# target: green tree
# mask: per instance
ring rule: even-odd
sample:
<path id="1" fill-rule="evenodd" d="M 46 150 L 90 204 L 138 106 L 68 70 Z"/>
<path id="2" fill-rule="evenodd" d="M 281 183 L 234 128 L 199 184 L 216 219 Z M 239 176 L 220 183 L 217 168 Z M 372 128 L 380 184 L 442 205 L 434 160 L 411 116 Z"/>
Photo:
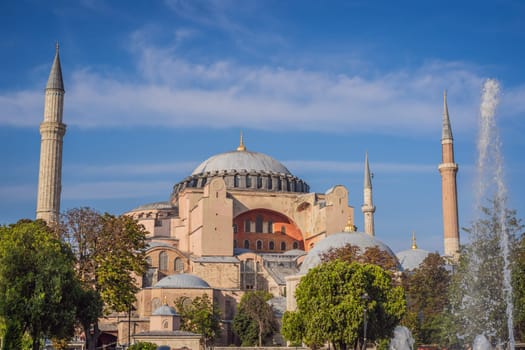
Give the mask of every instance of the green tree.
<path id="1" fill-rule="evenodd" d="M 457 327 L 452 331 L 459 336 L 456 341 L 460 345 L 471 344 L 475 336 L 483 333 L 487 338 L 491 338 L 493 343 L 501 343 L 508 339 L 508 334 L 505 297 L 504 299 L 503 270 L 504 263 L 500 244 L 501 234 L 506 234 L 512 246 L 515 242 L 516 236 L 524 228 L 516 218 L 515 211 L 501 208 L 502 202 L 493 200 L 490 207 L 481 208 L 483 216 L 464 231 L 469 233 L 470 243 L 462 249 L 460 261 L 455 270 L 449 292 L 451 306 L 449 315 L 452 319 L 449 323 Z M 504 213 L 503 226 L 500 217 L 500 212 Z"/>
<path id="2" fill-rule="evenodd" d="M 335 349 L 345 350 L 351 347 L 356 347 L 364 335 L 363 332 L 365 309 L 368 320 L 366 338 L 372 341 L 390 337 L 393 330 L 404 315 L 406 307 L 404 291 L 401 286 L 394 286 L 390 274 L 377 265 L 344 262 L 340 260 L 334 260 L 320 265 L 310 270 L 301 280 L 296 290 L 297 311 L 285 313 L 283 320 L 283 335 L 289 340 L 295 342 L 303 342 L 309 345 L 322 344 L 329 341 Z"/>
<path id="3" fill-rule="evenodd" d="M 60 231 L 63 240 L 70 244 L 76 259 L 76 272 L 82 284 L 82 302 L 79 308 L 78 318 L 86 335 L 86 343 L 89 350 L 94 349 L 100 332 L 98 328 L 98 318 L 104 315 L 104 311 L 126 312 L 135 301 L 135 293 L 139 290 L 136 276 L 141 276 L 146 268 L 145 251 L 147 247 L 145 229 L 129 216 L 115 216 L 107 213 L 101 214 L 89 208 L 79 208 L 70 210 L 63 214 Z"/>
<path id="4" fill-rule="evenodd" d="M 332 248 L 325 253 L 320 255 L 320 259 L 322 262 L 326 262 L 338 259 L 347 262 L 358 262 L 364 264 L 374 264 L 379 266 L 389 272 L 394 273 L 399 270 L 398 266 L 399 266 L 397 259 L 385 251 L 376 246 L 366 248 L 363 253 L 358 246 L 354 246 L 350 244 L 346 244 L 345 246 L 337 248 Z"/>
<path id="5" fill-rule="evenodd" d="M 403 283 L 407 296 L 407 312 L 403 320 L 403 324 L 409 328 L 418 343 L 427 344 L 438 344 L 442 341 L 439 336 L 439 331 L 442 325 L 442 314 L 448 305 L 448 289 L 450 284 L 451 274 L 446 265 L 446 261 L 437 253 L 431 253 L 424 260 L 420 266 L 412 271 L 404 273 Z"/>
<path id="6" fill-rule="evenodd" d="M 15 224 L 7 226 L 0 226 L 0 316 L 5 320 L 6 330 L 3 346 L 4 349 L 22 349 L 23 336 L 26 332 L 31 337 L 33 350 L 40 349 L 41 340 L 45 337 L 65 338 L 73 335 L 78 297 L 79 285 L 74 272 L 74 257 L 69 247 L 56 238 L 55 232 L 48 227 L 43 220 L 22 220 Z"/>
<path id="7" fill-rule="evenodd" d="M 239 337 L 243 345 L 255 345 L 262 346 L 264 339 L 272 335 L 277 329 L 277 324 L 274 317 L 273 308 L 267 302 L 273 297 L 270 293 L 263 291 L 253 291 L 244 294 L 239 304 L 237 312 L 233 320 L 233 330 Z"/>
<path id="8" fill-rule="evenodd" d="M 180 297 L 175 302 L 175 306 L 181 317 L 181 330 L 189 331 L 203 335 L 205 342 L 205 347 L 209 344 L 213 342 L 216 338 L 220 336 L 220 330 L 221 326 L 220 321 L 220 312 L 206 293 L 199 297 L 195 297 L 192 301 L 187 297 Z"/>
<path id="9" fill-rule="evenodd" d="M 525 234 L 521 234 L 520 240 L 516 245 L 513 256 L 513 276 L 512 274 L 514 297 L 514 313 L 515 335 L 516 339 L 525 339 Z M 517 223 L 523 230 L 523 227 L 519 221 Z"/>
<path id="10" fill-rule="evenodd" d="M 132 345 L 127 349 L 130 350 L 156 350 L 158 347 L 158 345 L 154 343 L 148 342 L 139 342 Z"/>

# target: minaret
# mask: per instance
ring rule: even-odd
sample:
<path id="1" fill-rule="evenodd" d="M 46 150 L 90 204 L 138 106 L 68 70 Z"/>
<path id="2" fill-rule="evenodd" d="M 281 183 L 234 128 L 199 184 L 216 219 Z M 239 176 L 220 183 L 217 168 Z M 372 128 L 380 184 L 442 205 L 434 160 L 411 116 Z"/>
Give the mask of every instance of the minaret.
<path id="1" fill-rule="evenodd" d="M 459 253 L 459 234 L 458 213 L 457 196 L 456 175 L 458 170 L 458 166 L 454 161 L 453 137 L 449 118 L 447 102 L 446 90 L 444 93 L 444 101 L 443 124 L 441 144 L 442 144 L 442 161 L 438 168 L 442 178 L 442 197 L 444 241 L 444 253 L 446 256 L 457 257 Z"/>
<path id="2" fill-rule="evenodd" d="M 44 219 L 48 224 L 58 222 L 60 207 L 62 158 L 63 137 L 67 128 L 62 122 L 64 95 L 65 92 L 63 83 L 59 53 L 59 47 L 57 42 L 55 56 L 45 91 L 44 119 L 40 125 L 41 143 L 40 161 L 38 187 L 36 217 L 38 219 Z"/>
<path id="3" fill-rule="evenodd" d="M 373 216 L 376 208 L 373 204 L 372 195 L 372 186 L 371 175 L 369 167 L 368 157 L 368 153 L 366 153 L 365 160 L 364 186 L 364 203 L 361 208 L 364 215 L 364 232 L 372 236 L 376 235 L 375 234 L 374 225 L 374 218 Z"/>

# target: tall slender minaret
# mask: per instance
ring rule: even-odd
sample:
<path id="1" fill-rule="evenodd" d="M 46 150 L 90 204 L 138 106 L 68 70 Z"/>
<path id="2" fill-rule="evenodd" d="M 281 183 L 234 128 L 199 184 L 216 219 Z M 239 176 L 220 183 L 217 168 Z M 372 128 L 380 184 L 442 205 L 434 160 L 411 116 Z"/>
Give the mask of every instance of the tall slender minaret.
<path id="1" fill-rule="evenodd" d="M 365 160 L 364 185 L 364 203 L 361 208 L 364 215 L 364 232 L 372 236 L 376 235 L 375 234 L 374 223 L 374 213 L 376 209 L 373 204 L 372 195 L 372 186 L 371 175 L 369 167 L 368 157 L 368 153 L 366 153 Z"/>
<path id="2" fill-rule="evenodd" d="M 452 130 L 450 123 L 447 102 L 446 90 L 444 93 L 444 102 L 443 123 L 441 145 L 442 143 L 442 161 L 438 168 L 442 178 L 442 197 L 444 241 L 444 253 L 446 256 L 457 257 L 459 253 L 459 232 L 458 215 L 457 194 L 456 175 L 458 170 L 458 166 L 454 160 L 454 154 Z"/>
<path id="3" fill-rule="evenodd" d="M 59 53 L 59 47 L 57 42 L 55 55 L 45 92 L 44 121 L 40 124 L 41 144 L 40 161 L 38 187 L 36 215 L 36 219 L 44 219 L 48 224 L 58 222 L 60 207 L 62 159 L 63 137 L 67 128 L 62 122 L 64 95 L 65 92 L 63 83 Z"/>

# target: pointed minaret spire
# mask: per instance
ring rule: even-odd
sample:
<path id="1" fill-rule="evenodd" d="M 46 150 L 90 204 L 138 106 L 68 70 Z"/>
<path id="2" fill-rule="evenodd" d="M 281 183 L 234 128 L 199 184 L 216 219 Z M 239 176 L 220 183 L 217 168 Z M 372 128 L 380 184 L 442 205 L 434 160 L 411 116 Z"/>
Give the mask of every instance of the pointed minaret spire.
<path id="1" fill-rule="evenodd" d="M 413 250 L 417 249 L 416 238 L 415 233 L 416 232 L 412 231 L 412 242 L 411 249 Z"/>
<path id="2" fill-rule="evenodd" d="M 58 223 L 60 209 L 61 187 L 62 157 L 63 137 L 67 128 L 62 122 L 64 98 L 65 93 L 62 76 L 59 54 L 59 47 L 57 42 L 55 55 L 45 92 L 44 116 L 43 121 L 40 125 L 41 143 L 36 214 L 36 218 L 45 220 L 49 224 Z"/>
<path id="3" fill-rule="evenodd" d="M 362 211 L 364 215 L 364 232 L 372 236 L 376 235 L 375 234 L 374 223 L 374 218 L 373 216 L 376 208 L 373 204 L 372 193 L 372 176 L 369 167 L 368 157 L 368 153 L 366 153 L 365 160 L 364 183 L 364 187 L 363 191 L 364 197 L 364 203 L 362 206 Z"/>
<path id="4" fill-rule="evenodd" d="M 365 160 L 365 165 L 364 184 L 364 188 L 368 188 L 372 189 L 371 173 L 370 173 L 368 157 L 368 153 L 366 151 Z"/>
<path id="5" fill-rule="evenodd" d="M 438 168 L 442 178 L 442 197 L 443 219 L 444 247 L 444 254 L 457 259 L 459 252 L 459 222 L 458 215 L 457 192 L 456 178 L 458 167 L 454 160 L 454 149 L 451 125 L 448 110 L 446 95 L 446 90 L 444 96 L 444 102 L 443 123 L 441 144 L 442 146 L 442 161 Z"/>
<path id="6" fill-rule="evenodd" d="M 241 129 L 240 134 L 240 143 L 238 147 L 237 146 L 237 151 L 246 151 L 246 148 L 243 141 L 243 134 Z"/>
<path id="7" fill-rule="evenodd" d="M 445 89 L 444 94 L 444 104 L 443 121 L 442 136 L 442 140 L 453 140 L 452 131 L 450 123 L 447 102 L 447 93 Z"/>
<path id="8" fill-rule="evenodd" d="M 59 45 L 57 41 L 56 45 L 56 49 L 55 56 L 50 73 L 47 84 L 46 89 L 56 89 L 64 91 L 64 87 L 63 83 L 61 67 L 60 61 L 59 50 Z"/>

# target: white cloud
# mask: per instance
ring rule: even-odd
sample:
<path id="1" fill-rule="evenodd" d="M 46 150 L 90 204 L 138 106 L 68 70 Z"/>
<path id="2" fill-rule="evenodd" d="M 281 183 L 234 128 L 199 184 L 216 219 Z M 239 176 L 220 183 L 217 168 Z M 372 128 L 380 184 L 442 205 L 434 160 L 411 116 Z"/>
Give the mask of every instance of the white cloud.
<path id="1" fill-rule="evenodd" d="M 347 71 L 337 75 L 327 72 L 264 66 L 249 66 L 227 61 L 217 61 L 206 64 L 193 62 L 177 56 L 173 48 L 160 48 L 141 44 L 133 49 L 138 56 L 137 75 L 131 81 L 85 69 L 74 71 L 66 82 L 66 88 L 64 120 L 66 124 L 87 127 L 155 126 L 170 127 L 190 126 L 205 127 L 237 127 L 261 129 L 290 128 L 298 130 L 313 130 L 357 132 L 368 131 L 405 134 L 433 132 L 440 126 L 442 109 L 442 90 L 448 88 L 449 108 L 455 131 L 474 128 L 482 78 L 475 69 L 459 63 L 432 62 L 413 71 L 397 71 L 378 77 L 367 77 Z M 43 92 L 39 89 L 35 91 L 22 91 L 0 95 L 0 125 L 33 126 L 40 122 L 43 108 Z M 505 90 L 501 106 L 510 116 L 525 112 L 525 86 Z"/>

